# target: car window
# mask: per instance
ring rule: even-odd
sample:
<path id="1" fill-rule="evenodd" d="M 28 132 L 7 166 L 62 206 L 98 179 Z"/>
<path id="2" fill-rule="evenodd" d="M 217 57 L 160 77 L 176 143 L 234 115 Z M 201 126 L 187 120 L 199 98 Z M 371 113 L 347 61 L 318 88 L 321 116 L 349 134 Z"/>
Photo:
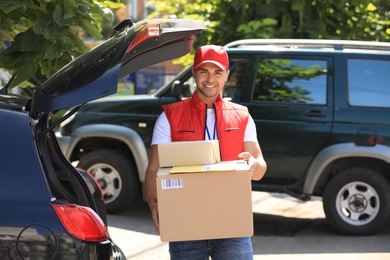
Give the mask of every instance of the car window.
<path id="1" fill-rule="evenodd" d="M 380 60 L 354 59 L 348 59 L 348 88 L 349 104 L 353 106 L 382 107 L 390 107 L 390 89 L 389 85 L 390 79 L 390 61 Z"/>
<path id="2" fill-rule="evenodd" d="M 258 65 L 254 93 L 252 99 L 256 101 L 285 102 L 326 105 L 327 67 L 327 61 L 323 60 L 286 59 L 280 58 L 266 58 L 260 60 Z"/>
<path id="3" fill-rule="evenodd" d="M 223 89 L 223 97 L 231 100 L 236 101 L 240 100 L 242 90 L 248 75 L 250 73 L 249 71 L 250 59 L 243 57 L 231 57 L 229 61 L 229 68 L 230 72 L 229 77 Z"/>

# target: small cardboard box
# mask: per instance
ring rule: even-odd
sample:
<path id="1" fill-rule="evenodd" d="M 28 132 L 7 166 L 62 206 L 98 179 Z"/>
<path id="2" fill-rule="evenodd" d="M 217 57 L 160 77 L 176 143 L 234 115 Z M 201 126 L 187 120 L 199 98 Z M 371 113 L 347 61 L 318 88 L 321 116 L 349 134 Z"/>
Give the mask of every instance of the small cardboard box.
<path id="1" fill-rule="evenodd" d="M 214 164 L 220 162 L 220 157 L 219 144 L 218 140 L 212 140 L 210 141 L 193 141 L 173 142 L 161 144 L 158 145 L 159 165 L 161 167 L 183 166 L 190 165 L 197 165 Z"/>
<path id="2" fill-rule="evenodd" d="M 251 179 L 249 168 L 246 163 L 232 163 L 232 168 L 228 169 L 226 165 L 222 166 L 220 171 L 206 166 L 198 172 L 188 172 L 188 168 L 184 170 L 186 173 L 169 173 L 175 168 L 160 168 L 157 174 L 157 194 L 159 211 L 160 237 L 161 241 L 166 242 L 225 238 L 253 236 L 253 219 L 251 185 Z M 194 167 L 199 170 L 198 166 Z"/>

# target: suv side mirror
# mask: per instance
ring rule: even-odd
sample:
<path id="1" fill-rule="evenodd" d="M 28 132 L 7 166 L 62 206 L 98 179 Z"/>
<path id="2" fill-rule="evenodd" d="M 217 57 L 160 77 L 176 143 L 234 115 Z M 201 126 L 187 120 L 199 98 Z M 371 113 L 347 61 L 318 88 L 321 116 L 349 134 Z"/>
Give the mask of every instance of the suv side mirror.
<path id="1" fill-rule="evenodd" d="M 184 84 L 183 85 L 181 89 L 181 96 L 183 97 L 187 97 L 187 98 L 192 96 L 192 93 L 190 88 L 190 84 L 186 83 Z"/>
<path id="2" fill-rule="evenodd" d="M 172 97 L 176 97 L 176 98 L 178 101 L 181 100 L 181 91 L 182 85 L 180 81 L 179 80 L 175 80 L 173 84 L 172 83 L 171 91 L 171 95 Z"/>

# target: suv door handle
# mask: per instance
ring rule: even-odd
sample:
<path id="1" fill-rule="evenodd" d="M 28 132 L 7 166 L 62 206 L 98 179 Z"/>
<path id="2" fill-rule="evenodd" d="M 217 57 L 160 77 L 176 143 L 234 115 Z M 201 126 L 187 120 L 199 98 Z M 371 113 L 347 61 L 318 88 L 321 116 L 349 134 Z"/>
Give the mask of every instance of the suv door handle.
<path id="1" fill-rule="evenodd" d="M 308 117 L 326 117 L 326 113 L 322 113 L 320 110 L 312 110 L 310 111 L 305 113 L 304 115 Z"/>

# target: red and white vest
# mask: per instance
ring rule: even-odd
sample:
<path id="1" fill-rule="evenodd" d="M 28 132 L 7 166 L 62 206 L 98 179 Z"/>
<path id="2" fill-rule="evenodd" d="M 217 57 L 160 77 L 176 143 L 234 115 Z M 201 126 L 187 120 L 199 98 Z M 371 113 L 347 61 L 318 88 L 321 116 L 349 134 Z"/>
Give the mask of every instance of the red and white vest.
<path id="1" fill-rule="evenodd" d="M 231 160 L 235 160 L 239 159 L 237 155 L 243 151 L 243 145 L 245 132 L 249 116 L 249 112 L 245 106 L 233 103 L 223 99 L 221 93 L 213 105 L 215 110 L 216 130 L 219 142 L 222 161 Z M 170 125 L 172 141 L 193 141 L 204 140 L 205 135 L 207 111 L 207 105 L 199 99 L 196 90 L 191 98 L 163 106 L 162 108 L 166 115 Z"/>

